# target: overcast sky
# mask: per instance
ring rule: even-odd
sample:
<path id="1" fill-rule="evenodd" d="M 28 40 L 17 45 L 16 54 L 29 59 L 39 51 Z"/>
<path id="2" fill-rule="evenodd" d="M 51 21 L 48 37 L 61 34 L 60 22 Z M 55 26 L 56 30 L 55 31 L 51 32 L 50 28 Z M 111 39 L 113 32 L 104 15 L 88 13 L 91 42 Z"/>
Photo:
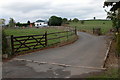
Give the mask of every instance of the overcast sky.
<path id="1" fill-rule="evenodd" d="M 8 20 L 9 20 L 10 17 L 14 18 L 16 22 L 27 22 L 29 20 L 32 22 L 34 22 L 39 19 L 49 19 L 49 17 L 53 15 L 63 17 L 65 17 L 69 19 L 77 18 L 81 20 L 82 19 L 93 19 L 93 17 L 96 17 L 98 19 L 104 19 L 106 18 L 106 14 L 104 10 L 103 5 L 105 0 L 0 0 L 0 18 L 4 18 Z"/>

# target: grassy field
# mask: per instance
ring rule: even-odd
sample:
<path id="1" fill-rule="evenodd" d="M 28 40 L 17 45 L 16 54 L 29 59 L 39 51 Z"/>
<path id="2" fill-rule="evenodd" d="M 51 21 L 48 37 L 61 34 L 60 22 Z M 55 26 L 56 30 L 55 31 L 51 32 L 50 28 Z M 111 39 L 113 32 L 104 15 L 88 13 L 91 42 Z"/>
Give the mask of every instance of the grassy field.
<path id="1" fill-rule="evenodd" d="M 43 34 L 47 31 L 49 33 L 62 31 L 64 30 L 60 30 L 55 28 L 33 28 L 19 29 L 15 28 L 17 29 L 8 29 L 10 28 L 6 29 L 5 30 L 6 35 L 11 36 L 9 35 L 17 36 L 21 36 L 32 35 L 36 35 Z"/>
<path id="2" fill-rule="evenodd" d="M 69 26 L 74 27 L 76 26 L 78 30 L 85 30 L 92 31 L 93 28 L 101 28 L 103 34 L 107 33 L 109 30 L 110 29 L 112 28 L 112 21 L 104 20 L 85 20 L 83 25 L 82 23 L 81 25 L 81 21 L 77 22 L 71 22 L 70 21 Z"/>
<path id="3" fill-rule="evenodd" d="M 34 35 L 45 34 L 46 30 L 48 34 L 49 33 L 60 32 L 65 31 L 63 29 L 51 28 L 33 28 L 19 29 L 8 29 L 10 28 L 4 30 L 4 32 L 5 32 L 7 36 L 12 36 L 10 35 L 17 36 L 21 36 Z M 64 37 L 56 39 L 48 40 L 47 44 L 48 42 L 48 46 L 50 46 L 56 43 L 60 43 L 74 38 L 76 36 L 70 36 L 68 37 L 67 35 L 73 34 L 75 32 L 66 32 L 64 33 L 58 33 L 47 35 L 47 39 L 61 37 L 61 36 L 65 36 L 67 37 Z M 35 38 L 34 40 L 27 40 L 26 43 L 35 42 L 36 42 Z M 22 45 L 18 42 L 13 43 L 16 44 L 20 44 L 16 46 L 15 47 L 15 48 L 19 48 L 20 45 Z M 30 43 L 32 44 L 27 44 L 27 46 L 37 45 L 35 44 L 37 43 Z M 37 48 L 42 47 L 44 46 L 41 45 L 36 46 Z M 19 50 L 23 50 L 28 49 L 27 47 L 26 48 L 22 48 Z M 40 38 L 43 36 L 36 36 L 36 38 Z M 24 37 L 24 39 L 28 39 L 28 37 Z M 42 39 L 42 41 L 46 40 L 44 39 Z M 29 38 L 32 39 L 32 38 L 33 37 Z M 24 46 L 25 45 L 21 46 L 24 47 Z M 45 43 L 45 42 L 41 42 L 44 43 Z M 33 48 L 32 46 L 31 49 Z"/>
<path id="4" fill-rule="evenodd" d="M 20 36 L 33 35 L 45 34 L 46 30 L 48 32 L 46 33 L 51 33 L 64 31 L 65 30 L 54 28 L 27 28 L 25 29 L 5 29 L 5 32 L 7 36 L 12 36 L 10 35 L 16 36 Z M 71 33 L 70 32 L 68 33 L 60 33 L 48 35 L 48 38 L 53 38 L 61 36 L 66 36 L 64 35 L 68 36 L 66 35 Z M 62 38 L 60 39 L 50 40 L 49 39 L 48 44 L 51 43 L 59 42 L 65 40 L 66 40 L 66 38 Z"/>

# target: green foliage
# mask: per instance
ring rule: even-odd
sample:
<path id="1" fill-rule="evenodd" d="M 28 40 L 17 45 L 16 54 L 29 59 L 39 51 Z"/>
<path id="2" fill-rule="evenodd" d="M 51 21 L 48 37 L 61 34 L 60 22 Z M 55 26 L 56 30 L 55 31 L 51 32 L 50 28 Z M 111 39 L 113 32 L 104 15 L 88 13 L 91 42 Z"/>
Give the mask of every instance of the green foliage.
<path id="1" fill-rule="evenodd" d="M 79 20 L 76 18 L 75 17 L 72 21 L 74 22 L 78 22 Z"/>
<path id="2" fill-rule="evenodd" d="M 9 46 L 7 42 L 6 33 L 5 34 L 4 30 L 2 30 L 2 54 L 8 54 L 9 49 L 8 51 L 9 47 Z"/>
<path id="3" fill-rule="evenodd" d="M 18 22 L 17 24 L 16 22 L 16 26 L 23 27 L 23 26 L 26 27 L 30 24 L 28 23 L 22 23 Z"/>
<path id="4" fill-rule="evenodd" d="M 20 26 L 19 27 L 22 25 L 20 24 L 22 23 L 18 22 L 17 21 L 16 26 Z"/>
<path id="5" fill-rule="evenodd" d="M 118 19 L 118 28 L 120 28 L 120 19 Z"/>
<path id="6" fill-rule="evenodd" d="M 5 24 L 5 19 L 0 19 L 0 24 Z"/>
<path id="7" fill-rule="evenodd" d="M 117 29 L 117 33 L 118 32 L 120 31 L 118 30 L 120 27 L 120 13 L 119 15 L 120 11 L 120 10 L 118 10 L 118 14 L 115 12 L 110 11 L 112 12 L 108 12 L 106 11 L 108 16 L 106 17 L 109 19 L 111 19 L 113 24 L 111 25 Z"/>
<path id="8" fill-rule="evenodd" d="M 112 80 L 116 80 L 116 78 L 119 78 L 119 73 L 117 68 L 112 68 L 102 73 L 102 74 L 99 74 L 100 75 L 92 76 L 88 78 L 87 80 L 91 80 L 92 79 L 92 80 L 101 80 L 101 77 L 103 80 L 110 80 L 109 78 L 112 78 Z M 108 78 L 108 79 L 107 79 Z"/>
<path id="9" fill-rule="evenodd" d="M 67 21 L 71 22 L 73 20 L 71 19 Z"/>
<path id="10" fill-rule="evenodd" d="M 30 21 L 26 21 L 28 22 L 26 23 L 30 25 Z"/>
<path id="11" fill-rule="evenodd" d="M 15 27 L 15 23 L 16 24 L 14 19 L 12 18 L 10 18 L 9 23 L 9 27 Z"/>
<path id="12" fill-rule="evenodd" d="M 68 20 L 66 19 L 68 18 L 63 18 L 62 21 L 64 25 Z"/>
<path id="13" fill-rule="evenodd" d="M 112 20 L 112 24 L 113 22 L 112 27 L 116 27 L 117 25 L 117 20 L 116 13 L 111 12 L 107 12 L 106 10 L 108 16 L 106 17 L 111 20 Z"/>
<path id="14" fill-rule="evenodd" d="M 116 47 L 117 51 L 117 55 L 120 56 L 120 34 L 118 34 L 117 37 L 117 49 Z"/>
<path id="15" fill-rule="evenodd" d="M 83 20 L 81 20 L 81 24 L 84 24 L 86 22 Z"/>
<path id="16" fill-rule="evenodd" d="M 51 16 L 49 20 L 49 25 L 52 26 L 61 26 L 62 22 L 62 18 L 60 17 L 55 16 Z"/>

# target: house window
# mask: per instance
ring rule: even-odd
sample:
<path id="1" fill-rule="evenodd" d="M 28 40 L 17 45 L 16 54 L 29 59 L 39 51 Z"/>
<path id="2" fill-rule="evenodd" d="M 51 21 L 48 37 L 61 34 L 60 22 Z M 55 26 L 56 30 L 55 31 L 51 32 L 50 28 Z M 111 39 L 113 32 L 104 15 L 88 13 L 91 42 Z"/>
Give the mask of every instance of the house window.
<path id="1" fill-rule="evenodd" d="M 39 24 L 36 25 L 39 26 Z"/>
<path id="2" fill-rule="evenodd" d="M 40 24 L 41 26 L 41 23 Z"/>

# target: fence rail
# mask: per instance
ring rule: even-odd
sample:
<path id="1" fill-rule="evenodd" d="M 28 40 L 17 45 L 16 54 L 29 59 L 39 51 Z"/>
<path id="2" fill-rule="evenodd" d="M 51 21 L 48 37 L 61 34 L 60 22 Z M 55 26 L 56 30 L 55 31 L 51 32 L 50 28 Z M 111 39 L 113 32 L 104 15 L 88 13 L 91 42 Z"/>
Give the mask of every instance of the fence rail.
<path id="1" fill-rule="evenodd" d="M 11 38 L 11 42 L 12 54 L 14 55 L 16 53 L 24 51 L 33 50 L 35 49 L 47 47 L 47 46 L 57 44 L 61 42 L 60 39 L 66 40 L 70 39 L 68 38 L 74 35 L 77 35 L 76 29 L 68 31 L 63 31 L 59 32 L 49 33 L 45 32 L 45 33 L 40 35 L 36 35 L 22 36 L 13 36 L 12 34 Z"/>

